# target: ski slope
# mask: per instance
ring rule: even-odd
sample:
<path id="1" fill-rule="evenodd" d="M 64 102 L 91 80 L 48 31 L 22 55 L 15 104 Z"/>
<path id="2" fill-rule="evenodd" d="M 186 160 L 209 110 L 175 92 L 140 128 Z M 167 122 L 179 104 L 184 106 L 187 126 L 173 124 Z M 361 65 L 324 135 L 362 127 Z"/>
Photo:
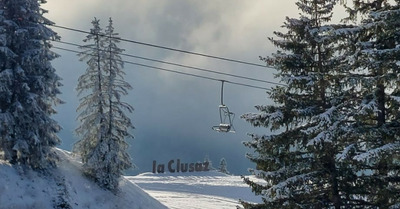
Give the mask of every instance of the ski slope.
<path id="1" fill-rule="evenodd" d="M 94 183 L 82 175 L 82 170 L 80 161 L 68 152 L 61 150 L 55 150 L 60 158 L 58 167 L 49 171 L 40 173 L 9 164 L 0 160 L 0 209 L 50 209 L 54 208 L 77 209 L 164 209 L 168 208 L 175 209 L 215 209 L 236 208 L 239 199 L 254 202 L 261 202 L 260 198 L 255 196 L 239 176 L 230 176 L 214 171 L 191 173 L 160 174 L 146 173 L 136 176 L 125 176 L 120 182 L 120 193 L 116 195 L 100 188 Z"/>
<path id="2" fill-rule="evenodd" d="M 102 189 L 82 175 L 81 166 L 78 160 L 65 151 L 59 150 L 55 150 L 61 159 L 57 168 L 44 173 L 40 173 L 22 168 L 17 166 L 13 166 L 5 162 L 0 160 L 0 209 L 51 209 L 55 208 L 76 209 L 166 209 L 166 207 L 146 193 L 136 185 L 124 178 L 120 181 L 120 187 L 121 191 L 117 196 L 108 191 Z"/>
<path id="3" fill-rule="evenodd" d="M 169 208 L 174 209 L 229 209 L 236 208 L 239 199 L 252 202 L 261 202 L 261 198 L 254 195 L 249 187 L 243 181 L 239 176 L 232 176 L 213 171 L 208 172 L 188 173 L 183 174 L 179 173 L 169 174 L 171 173 L 160 174 L 146 173 L 135 176 L 127 176 L 126 178 L 139 186 L 144 190 Z"/>

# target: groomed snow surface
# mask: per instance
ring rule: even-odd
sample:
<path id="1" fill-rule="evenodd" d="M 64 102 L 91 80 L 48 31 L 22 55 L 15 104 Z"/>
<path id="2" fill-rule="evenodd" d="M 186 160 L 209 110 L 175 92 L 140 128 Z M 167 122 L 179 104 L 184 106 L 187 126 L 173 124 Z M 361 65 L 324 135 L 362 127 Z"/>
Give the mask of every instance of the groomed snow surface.
<path id="1" fill-rule="evenodd" d="M 163 209 L 167 208 L 176 209 L 215 209 L 236 208 L 239 199 L 254 202 L 261 202 L 260 197 L 256 197 L 248 186 L 244 184 L 241 178 L 237 176 L 230 176 L 213 171 L 193 173 L 157 174 L 147 173 L 136 176 L 129 176 L 122 179 L 120 183 L 121 192 L 117 195 L 102 189 L 82 175 L 81 163 L 68 152 L 61 150 L 56 150 L 61 159 L 57 169 L 44 173 L 39 173 L 27 170 L 17 166 L 12 166 L 0 160 L 0 209 L 50 209 L 54 208 L 77 209 Z"/>
<path id="2" fill-rule="evenodd" d="M 244 184 L 242 179 L 238 176 L 232 176 L 213 171 L 207 172 L 187 173 L 161 174 L 145 173 L 137 176 L 127 177 L 126 178 L 134 182 L 155 198 L 165 205 L 172 209 L 235 209 L 239 204 L 238 200 L 240 199 L 252 202 L 261 202 L 261 198 L 254 195 L 248 185 Z"/>

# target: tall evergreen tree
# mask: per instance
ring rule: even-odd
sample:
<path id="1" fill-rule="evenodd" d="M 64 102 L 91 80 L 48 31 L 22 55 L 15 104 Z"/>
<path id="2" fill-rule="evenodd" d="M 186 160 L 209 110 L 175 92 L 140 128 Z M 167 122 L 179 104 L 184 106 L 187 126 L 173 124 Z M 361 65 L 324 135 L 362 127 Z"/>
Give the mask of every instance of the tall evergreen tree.
<path id="1" fill-rule="evenodd" d="M 112 19 L 110 17 L 109 23 L 105 31 L 104 38 L 104 50 L 105 56 L 103 69 L 106 76 L 104 83 L 105 90 L 104 95 L 106 99 L 106 103 L 105 115 L 107 123 L 105 137 L 101 139 L 93 151 L 94 155 L 88 162 L 88 167 L 92 168 L 91 173 L 96 176 L 97 181 L 102 185 L 111 190 L 117 191 L 119 179 L 122 175 L 124 170 L 132 167 L 131 158 L 127 152 L 128 146 L 125 139 L 134 137 L 128 131 L 133 128 L 130 118 L 123 111 L 133 112 L 133 107 L 129 104 L 121 100 L 121 97 L 128 94 L 128 90 L 132 89 L 131 85 L 124 80 L 123 61 L 120 54 L 124 51 L 116 46 L 119 43 L 118 36 L 114 31 Z"/>
<path id="2" fill-rule="evenodd" d="M 98 20 L 93 20 L 94 28 L 91 34 L 95 44 L 84 46 L 92 53 L 84 52 L 84 58 L 88 58 L 88 71 L 81 77 L 86 79 L 79 87 L 83 90 L 92 90 L 92 95 L 83 98 L 81 103 L 92 116 L 88 117 L 81 117 L 82 126 L 77 129 L 78 131 L 83 130 L 85 124 L 87 125 L 96 123 L 94 131 L 86 130 L 86 137 L 78 142 L 76 147 L 78 152 L 81 153 L 84 164 L 86 174 L 92 177 L 103 187 L 115 192 L 118 192 L 118 183 L 123 171 L 133 166 L 131 160 L 127 152 L 128 145 L 125 140 L 126 138 L 133 137 L 128 131 L 133 128 L 130 118 L 123 111 L 133 112 L 132 106 L 127 103 L 122 101 L 121 97 L 126 95 L 132 87 L 123 79 L 125 74 L 122 70 L 123 68 L 123 61 L 121 57 L 122 49 L 118 48 L 118 34 L 114 32 L 113 23 L 110 17 L 109 23 L 104 33 L 101 31 Z M 87 118 L 92 118 L 88 122 Z M 86 85 L 91 82 L 92 84 Z M 94 72 L 88 73 L 90 71 Z"/>
<path id="3" fill-rule="evenodd" d="M 92 156 L 92 151 L 100 141 L 104 139 L 106 132 L 106 126 L 107 126 L 105 113 L 106 99 L 104 94 L 105 88 L 104 84 L 105 76 L 102 68 L 105 55 L 104 50 L 104 41 L 102 37 L 104 35 L 100 27 L 99 20 L 95 18 L 92 22 L 93 27 L 90 31 L 90 33 L 83 41 L 89 43 L 80 48 L 84 51 L 79 54 L 81 61 L 86 61 L 88 67 L 87 67 L 86 72 L 79 77 L 77 88 L 78 96 L 82 96 L 80 99 L 80 104 L 76 110 L 81 112 L 78 116 L 81 125 L 75 130 L 80 139 L 74 146 L 74 152 L 80 155 L 83 163 L 87 163 Z"/>
<path id="4" fill-rule="evenodd" d="M 360 24 L 349 32 L 347 36 L 351 47 L 347 47 L 347 58 L 343 63 L 349 70 L 348 82 L 354 84 L 352 97 L 348 99 L 353 101 L 354 112 L 353 117 L 356 123 L 352 126 L 353 134 L 347 148 L 350 154 L 344 159 L 352 164 L 357 173 L 357 182 L 354 186 L 359 192 L 358 197 L 364 208 L 395 208 L 400 207 L 400 180 L 399 176 L 400 168 L 400 125 L 399 121 L 400 93 L 399 83 L 400 51 L 400 8 L 399 1 L 393 1 L 377 0 L 373 1 L 353 0 L 354 7 L 349 9 L 352 18 L 360 17 Z"/>
<path id="5" fill-rule="evenodd" d="M 60 80 L 50 62 L 58 56 L 50 50 L 51 46 L 50 41 L 59 38 L 55 32 L 45 26 L 45 24 L 54 24 L 42 15 L 47 12 L 39 6 L 47 1 L 43 0 L 1 0 L 0 5 L 0 126 L 0 151 L 4 152 L 4 158 L 12 163 L 26 165 L 35 169 L 45 168 L 50 164 L 54 164 L 56 157 L 50 149 L 61 142 L 56 133 L 60 130 L 60 126 L 50 116 L 56 112 L 52 106 L 61 102 L 57 97 L 59 93 Z"/>
<path id="6" fill-rule="evenodd" d="M 271 43 L 281 49 L 271 57 L 263 59 L 269 64 L 279 70 L 277 75 L 287 86 L 275 87 L 269 94 L 275 105 L 261 105 L 256 107 L 260 113 L 251 113 L 241 116 L 255 126 L 263 126 L 271 129 L 276 134 L 266 135 L 251 135 L 253 140 L 244 144 L 248 147 L 254 149 L 256 154 L 248 154 L 248 158 L 257 164 L 256 170 L 251 171 L 254 175 L 265 180 L 263 184 L 258 183 L 248 178 L 243 179 L 250 185 L 255 193 L 262 196 L 264 203 L 260 205 L 242 204 L 248 208 L 339 208 L 352 204 L 343 191 L 345 187 L 353 181 L 346 182 L 348 176 L 352 176 L 352 170 L 347 169 L 347 164 L 338 163 L 337 156 L 343 153 L 344 146 L 342 140 L 346 138 L 348 122 L 348 116 L 342 111 L 347 109 L 349 105 L 342 92 L 341 73 L 336 67 L 339 62 L 336 56 L 337 51 L 335 31 L 342 26 L 330 24 L 336 0 L 299 0 L 296 4 L 301 12 L 300 18 L 287 18 L 283 26 L 288 32 L 274 32 L 278 39 L 270 38 Z"/>

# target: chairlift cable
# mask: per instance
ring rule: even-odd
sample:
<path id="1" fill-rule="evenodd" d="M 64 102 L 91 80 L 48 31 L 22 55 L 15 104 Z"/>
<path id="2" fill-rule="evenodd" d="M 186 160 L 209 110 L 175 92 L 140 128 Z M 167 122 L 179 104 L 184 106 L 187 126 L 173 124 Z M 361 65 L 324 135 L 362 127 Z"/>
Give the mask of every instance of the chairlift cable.
<path id="1" fill-rule="evenodd" d="M 264 80 L 243 76 L 227 73 L 220 72 L 207 69 L 190 66 L 171 62 L 148 58 L 140 56 L 133 55 L 131 54 L 121 53 L 121 55 L 138 59 L 142 59 L 143 60 L 156 62 L 180 67 L 191 69 L 200 71 L 212 73 L 222 75 L 229 76 L 237 78 L 249 80 L 253 81 L 266 83 L 275 85 L 286 86 L 285 84 L 281 84 L 281 83 Z M 58 42 L 58 43 L 79 47 L 83 47 L 83 45 L 81 45 L 74 43 L 57 40 L 53 42 Z"/>
<path id="2" fill-rule="evenodd" d="M 219 56 L 211 55 L 203 53 L 195 52 L 169 47 L 143 42 L 137 41 L 130 39 L 122 38 L 118 37 L 114 37 L 114 39 L 135 44 L 142 45 L 155 48 L 183 53 L 188 54 L 199 56 L 230 62 L 253 66 L 265 68 L 269 68 L 274 69 L 270 66 L 254 63 L 240 60 L 236 59 L 223 57 Z M 53 27 L 71 31 L 88 34 L 92 33 L 84 30 L 63 26 L 53 24 L 49 24 L 43 23 L 51 27 Z"/>
<path id="3" fill-rule="evenodd" d="M 127 61 L 123 61 L 126 63 L 139 66 L 168 72 L 184 75 L 195 77 L 203 79 L 211 80 L 216 81 L 221 81 L 221 79 L 218 79 L 206 76 L 198 75 L 184 72 L 157 67 L 143 64 Z M 269 88 L 252 85 L 236 82 L 225 80 L 224 81 L 224 82 L 229 83 L 236 85 L 247 87 L 251 88 L 264 90 L 269 91 L 271 91 L 271 89 Z M 60 47 L 53 46 L 52 48 L 65 51 L 76 53 L 78 54 L 83 52 L 81 52 L 76 50 L 67 49 Z"/>

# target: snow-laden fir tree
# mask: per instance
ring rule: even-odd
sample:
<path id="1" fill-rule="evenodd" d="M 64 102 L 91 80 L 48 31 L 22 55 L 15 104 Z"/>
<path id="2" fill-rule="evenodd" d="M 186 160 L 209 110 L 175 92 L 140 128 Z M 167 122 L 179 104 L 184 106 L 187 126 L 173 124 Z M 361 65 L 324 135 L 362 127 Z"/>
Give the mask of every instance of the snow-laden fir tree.
<path id="1" fill-rule="evenodd" d="M 86 44 L 80 48 L 84 51 L 79 54 L 81 61 L 86 61 L 87 65 L 86 72 L 79 77 L 76 89 L 80 97 L 80 104 L 76 110 L 80 112 L 78 116 L 80 124 L 76 130 L 76 134 L 80 137 L 79 141 L 74 144 L 74 152 L 80 155 L 83 163 L 87 163 L 90 158 L 92 157 L 94 149 L 100 141 L 105 137 L 107 125 L 105 111 L 106 106 L 105 87 L 105 74 L 102 68 L 104 59 L 105 59 L 103 33 L 100 27 L 99 20 L 95 18 L 92 22 L 93 27 L 90 31 L 90 34 L 83 40 Z"/>
<path id="2" fill-rule="evenodd" d="M 357 182 L 353 189 L 358 191 L 359 206 L 365 208 L 400 208 L 400 180 L 399 176 L 400 168 L 400 91 L 399 73 L 400 61 L 400 1 L 393 1 L 377 0 L 373 1 L 355 0 L 353 4 L 354 8 L 349 8 L 350 14 L 353 18 L 359 17 L 360 25 L 346 32 L 349 43 L 344 64 L 350 73 L 347 80 L 354 85 L 351 90 L 353 95 L 347 99 L 352 101 L 354 109 L 353 119 L 355 123 L 352 127 L 353 135 L 346 148 L 348 155 L 342 155 L 343 161 L 352 164 L 357 173 Z"/>
<path id="3" fill-rule="evenodd" d="M 46 3 L 46 0 L 0 0 L 0 7 L 0 129 L 0 152 L 4 152 L 4 158 L 14 164 L 21 164 L 36 169 L 41 169 L 54 164 L 56 157 L 51 149 L 61 142 L 56 133 L 60 130 L 60 126 L 50 116 L 55 113 L 53 106 L 61 102 L 57 97 L 59 93 L 60 80 L 50 62 L 58 56 L 50 50 L 51 46 L 50 41 L 59 38 L 55 32 L 45 26 L 48 24 L 54 24 L 43 16 L 47 11 L 41 8 L 41 4 Z"/>
<path id="4" fill-rule="evenodd" d="M 116 46 L 119 43 L 118 34 L 114 32 L 113 23 L 110 17 L 109 23 L 105 31 L 104 38 L 104 64 L 103 69 L 105 74 L 104 89 L 104 95 L 106 99 L 105 117 L 107 122 L 106 127 L 106 132 L 104 138 L 101 138 L 98 144 L 93 151 L 93 154 L 87 163 L 87 167 L 91 170 L 90 172 L 101 185 L 113 191 L 117 191 L 119 180 L 125 170 L 132 167 L 131 158 L 127 152 L 128 146 L 125 139 L 134 137 L 129 132 L 133 127 L 130 118 L 126 115 L 124 111 L 133 112 L 133 107 L 127 103 L 122 101 L 121 97 L 128 94 L 128 90 L 133 89 L 124 79 L 123 62 L 120 54 L 124 51 Z"/>
<path id="5" fill-rule="evenodd" d="M 230 173 L 227 169 L 227 163 L 225 158 L 221 158 L 220 163 L 218 169 L 219 172 L 227 174 L 231 174 Z"/>
<path id="6" fill-rule="evenodd" d="M 262 195 L 263 204 L 257 205 L 242 203 L 247 208 L 341 208 L 353 204 L 351 195 L 347 196 L 345 188 L 353 183 L 353 179 L 348 177 L 355 175 L 347 163 L 338 163 L 337 156 L 343 152 L 346 142 L 348 119 L 346 112 L 350 105 L 342 91 L 343 86 L 341 70 L 336 67 L 341 61 L 337 58 L 337 39 L 335 31 L 342 26 L 330 24 L 333 13 L 333 9 L 338 1 L 334 0 L 298 0 L 296 4 L 301 12 L 300 18 L 287 18 L 283 26 L 288 31 L 282 32 L 274 32 L 278 39 L 270 38 L 271 42 L 280 49 L 271 57 L 262 59 L 270 65 L 276 68 L 278 72 L 277 76 L 286 85 L 273 88 L 269 94 L 274 103 L 273 105 L 260 105 L 255 107 L 260 113 L 248 113 L 241 117 L 253 125 L 269 128 L 273 133 L 269 135 L 251 135 L 252 141 L 244 143 L 248 147 L 254 149 L 255 154 L 248 154 L 248 158 L 256 164 L 256 169 L 251 171 L 255 176 L 265 180 L 262 184 L 245 177 L 245 182 L 251 186 L 255 194 Z"/>
<path id="7" fill-rule="evenodd" d="M 114 32 L 113 23 L 110 17 L 108 26 L 103 33 L 100 27 L 99 22 L 96 18 L 93 22 L 94 28 L 89 38 L 93 38 L 93 44 L 85 46 L 89 51 L 83 52 L 85 59 L 88 59 L 88 71 L 82 76 L 78 86 L 83 91 L 92 91 L 90 96 L 83 97 L 82 102 L 80 107 L 86 107 L 87 112 L 83 111 L 82 113 L 91 113 L 91 117 L 80 116 L 82 124 L 76 131 L 82 131 L 85 123 L 87 128 L 92 128 L 92 131 L 85 129 L 85 136 L 76 145 L 77 152 L 81 154 L 84 163 L 85 173 L 93 178 L 101 186 L 114 192 L 118 192 L 118 184 L 123 171 L 132 167 L 131 159 L 127 152 L 128 145 L 125 140 L 128 138 L 134 137 L 128 132 L 133 128 L 130 118 L 126 115 L 124 111 L 133 112 L 132 106 L 127 103 L 122 101 L 121 97 L 128 94 L 128 90 L 133 89 L 128 82 L 124 81 L 123 62 L 121 57 L 122 49 L 118 48 L 118 34 Z M 90 121 L 86 121 L 89 117 Z"/>

